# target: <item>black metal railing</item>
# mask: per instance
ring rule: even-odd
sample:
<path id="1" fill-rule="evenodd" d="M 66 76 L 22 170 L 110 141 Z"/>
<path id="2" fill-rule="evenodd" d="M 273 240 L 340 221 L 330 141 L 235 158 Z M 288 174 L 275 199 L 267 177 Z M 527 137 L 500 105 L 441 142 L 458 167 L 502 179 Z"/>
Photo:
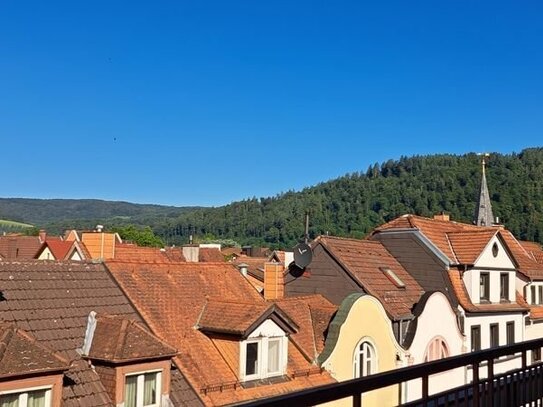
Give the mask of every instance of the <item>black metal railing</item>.
<path id="1" fill-rule="evenodd" d="M 543 365 L 539 362 L 527 365 L 527 355 L 529 351 L 543 347 L 543 338 L 485 350 L 464 354 L 430 362 L 397 369 L 357 379 L 350 380 L 245 403 L 238 405 L 245 407 L 265 407 L 311 406 L 346 398 L 352 398 L 352 405 L 358 407 L 362 405 L 362 395 L 370 391 L 404 383 L 412 380 L 421 379 L 422 397 L 418 400 L 406 403 L 405 406 L 416 407 L 467 406 L 472 407 L 487 406 L 491 407 L 502 406 L 506 407 L 521 406 L 543 406 Z M 432 375 L 462 367 L 471 367 L 473 378 L 471 383 L 433 395 L 429 395 L 429 380 Z M 521 368 L 498 375 L 494 375 L 494 365 L 498 358 L 518 354 L 521 360 Z M 480 379 L 479 368 L 485 361 L 487 372 L 485 379 Z"/>

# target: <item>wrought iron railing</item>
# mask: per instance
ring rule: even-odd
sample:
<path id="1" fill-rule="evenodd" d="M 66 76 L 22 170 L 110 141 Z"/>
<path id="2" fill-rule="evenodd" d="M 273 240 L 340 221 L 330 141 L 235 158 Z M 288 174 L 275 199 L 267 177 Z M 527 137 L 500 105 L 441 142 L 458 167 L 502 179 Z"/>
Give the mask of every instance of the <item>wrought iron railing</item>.
<path id="1" fill-rule="evenodd" d="M 543 406 L 543 364 L 538 362 L 528 365 L 527 360 L 528 352 L 543 347 L 543 338 L 460 355 L 439 360 L 384 372 L 365 377 L 322 386 L 241 404 L 244 407 L 270 407 L 311 406 L 351 397 L 353 407 L 362 406 L 362 395 L 370 391 L 407 382 L 411 380 L 421 379 L 422 395 L 420 399 L 404 404 L 409 407 L 482 406 L 496 407 L 533 406 Z M 471 383 L 436 394 L 429 394 L 429 376 L 461 367 L 471 368 L 473 379 Z M 494 364 L 502 356 L 519 355 L 522 367 L 499 375 L 494 375 Z M 483 362 L 486 366 L 486 377 L 482 380 L 478 370 Z"/>

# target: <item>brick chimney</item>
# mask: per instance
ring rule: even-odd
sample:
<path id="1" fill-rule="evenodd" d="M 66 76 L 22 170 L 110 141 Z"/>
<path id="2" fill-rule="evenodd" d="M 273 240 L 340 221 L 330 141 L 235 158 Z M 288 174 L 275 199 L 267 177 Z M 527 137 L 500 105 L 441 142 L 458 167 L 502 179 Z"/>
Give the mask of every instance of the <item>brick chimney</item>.
<path id="1" fill-rule="evenodd" d="M 282 264 L 278 263 L 266 262 L 264 270 L 264 298 L 267 300 L 272 300 L 279 299 L 283 298 L 284 294 L 284 281 L 283 274 L 284 268 Z"/>
<path id="2" fill-rule="evenodd" d="M 40 229 L 39 232 L 39 239 L 40 243 L 44 243 L 46 240 L 47 234 L 45 230 L 44 229 Z"/>
<path id="3" fill-rule="evenodd" d="M 441 212 L 440 214 L 434 215 L 434 217 L 432 217 L 436 220 L 445 221 L 450 221 L 450 216 L 449 214 L 445 214 L 445 212 Z"/>

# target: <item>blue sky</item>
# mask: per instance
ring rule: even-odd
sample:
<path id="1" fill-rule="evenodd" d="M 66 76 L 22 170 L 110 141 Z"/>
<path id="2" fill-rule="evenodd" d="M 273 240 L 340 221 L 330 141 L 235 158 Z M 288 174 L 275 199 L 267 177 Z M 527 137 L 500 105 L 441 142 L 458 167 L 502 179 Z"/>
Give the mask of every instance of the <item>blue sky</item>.
<path id="1" fill-rule="evenodd" d="M 0 3 L 0 163 L 1 197 L 66 198 L 92 198 L 178 205 L 219 205 L 248 197 L 268 196 L 292 189 L 296 190 L 403 155 L 495 151 L 508 153 L 543 144 L 543 1 L 326 1 L 147 1 L 56 2 L 5 0 Z"/>

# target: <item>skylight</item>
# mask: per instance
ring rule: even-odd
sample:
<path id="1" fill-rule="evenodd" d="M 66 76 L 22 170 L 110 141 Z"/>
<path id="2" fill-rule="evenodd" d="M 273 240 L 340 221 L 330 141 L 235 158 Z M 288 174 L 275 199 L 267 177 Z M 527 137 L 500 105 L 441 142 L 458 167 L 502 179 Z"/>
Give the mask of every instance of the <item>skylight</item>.
<path id="1" fill-rule="evenodd" d="M 379 268 L 388 279 L 398 288 L 405 288 L 405 284 L 390 268 L 386 267 L 381 267 Z"/>

